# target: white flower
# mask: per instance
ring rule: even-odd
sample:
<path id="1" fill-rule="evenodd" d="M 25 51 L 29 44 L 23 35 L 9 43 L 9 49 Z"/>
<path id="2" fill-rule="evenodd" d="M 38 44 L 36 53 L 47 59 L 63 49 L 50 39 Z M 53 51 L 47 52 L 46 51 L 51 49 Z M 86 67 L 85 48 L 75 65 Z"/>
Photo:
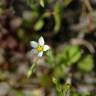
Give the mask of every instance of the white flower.
<path id="1" fill-rule="evenodd" d="M 44 45 L 44 38 L 41 36 L 38 41 L 39 42 L 32 41 L 30 42 L 32 47 L 32 52 L 36 53 L 37 55 L 38 53 L 38 57 L 41 57 L 43 54 L 43 52 L 49 50 L 50 47 L 48 45 Z"/>

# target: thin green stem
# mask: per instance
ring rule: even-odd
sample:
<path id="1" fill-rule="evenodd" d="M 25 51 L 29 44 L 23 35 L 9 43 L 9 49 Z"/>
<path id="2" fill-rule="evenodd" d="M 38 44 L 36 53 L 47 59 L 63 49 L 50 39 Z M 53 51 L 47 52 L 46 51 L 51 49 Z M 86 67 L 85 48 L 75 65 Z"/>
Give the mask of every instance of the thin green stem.
<path id="1" fill-rule="evenodd" d="M 33 63 L 27 73 L 27 77 L 29 78 L 32 74 L 36 65 L 36 63 Z"/>
<path id="2" fill-rule="evenodd" d="M 27 73 L 27 77 L 29 78 L 33 73 L 34 69 L 36 66 L 38 59 L 38 57 L 33 64 L 31 66 Z"/>

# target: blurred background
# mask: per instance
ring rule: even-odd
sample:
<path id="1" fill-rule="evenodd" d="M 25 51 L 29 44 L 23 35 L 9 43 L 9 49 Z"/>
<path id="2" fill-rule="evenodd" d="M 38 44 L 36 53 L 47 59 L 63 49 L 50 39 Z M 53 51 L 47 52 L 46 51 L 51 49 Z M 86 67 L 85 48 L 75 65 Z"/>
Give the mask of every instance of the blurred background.
<path id="1" fill-rule="evenodd" d="M 52 80 L 52 78 L 56 78 L 60 86 L 65 84 L 66 78 L 70 78 L 72 82 L 71 91 L 71 96 L 96 96 L 96 10 L 95 12 L 96 6 L 96 0 L 45 0 L 44 2 L 40 0 L 0 0 L 0 96 L 57 96 L 56 86 Z M 43 36 L 46 44 L 50 46 L 52 50 L 48 54 L 44 54 L 44 56 L 38 60 L 35 70 L 29 79 L 26 75 L 30 67 L 35 61 L 37 57 L 36 55 L 32 54 L 31 50 L 30 41 L 37 41 L 40 36 Z"/>

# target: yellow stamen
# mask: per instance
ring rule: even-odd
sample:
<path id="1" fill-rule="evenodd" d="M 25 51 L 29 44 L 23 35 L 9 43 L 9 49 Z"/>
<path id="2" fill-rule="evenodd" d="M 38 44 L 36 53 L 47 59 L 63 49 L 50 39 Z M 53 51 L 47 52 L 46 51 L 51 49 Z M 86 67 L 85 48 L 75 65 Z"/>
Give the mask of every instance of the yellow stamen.
<path id="1" fill-rule="evenodd" d="M 35 49 L 39 52 L 43 51 L 44 47 L 40 45 L 37 45 L 39 46 Z"/>

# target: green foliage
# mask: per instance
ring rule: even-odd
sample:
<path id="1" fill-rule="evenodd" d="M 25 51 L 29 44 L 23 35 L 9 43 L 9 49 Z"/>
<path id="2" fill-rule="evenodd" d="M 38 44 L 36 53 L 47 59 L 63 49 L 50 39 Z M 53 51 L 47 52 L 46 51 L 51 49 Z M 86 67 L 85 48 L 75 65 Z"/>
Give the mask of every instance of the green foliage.
<path id="1" fill-rule="evenodd" d="M 6 8 L 3 0 L 0 0 L 0 15 L 2 15 L 4 13 L 5 9 Z"/>
<path id="2" fill-rule="evenodd" d="M 81 93 L 81 94 L 76 92 L 72 92 L 71 96 L 94 96 L 88 93 Z"/>
<path id="3" fill-rule="evenodd" d="M 56 87 L 57 92 L 57 96 L 63 96 L 62 89 L 61 85 L 59 84 L 58 79 L 57 80 L 54 76 L 52 79 L 52 80 Z"/>
<path id="4" fill-rule="evenodd" d="M 66 48 L 66 55 L 68 56 L 69 60 L 69 64 L 75 63 L 80 59 L 81 55 L 81 50 L 78 45 L 69 45 L 67 50 Z"/>
<path id="5" fill-rule="evenodd" d="M 38 31 L 41 30 L 44 25 L 44 23 L 43 19 L 41 19 L 37 21 L 34 26 L 34 30 Z"/>
<path id="6" fill-rule="evenodd" d="M 62 64 L 63 65 L 58 65 L 58 67 L 55 66 L 54 70 L 53 75 L 54 76 L 57 78 L 60 78 L 65 76 L 65 71 L 67 67 Z"/>
<path id="7" fill-rule="evenodd" d="M 73 0 L 64 0 L 64 6 L 67 7 L 72 1 Z"/>
<path id="8" fill-rule="evenodd" d="M 55 33 L 59 32 L 60 28 L 61 28 L 62 20 L 62 15 L 63 7 L 62 7 L 60 2 L 57 2 L 53 7 L 53 12 L 52 13 L 54 17 L 54 23 L 55 21 L 54 28 L 54 32 L 57 32 Z M 44 14 L 43 12 L 41 16 L 40 17 L 38 13 L 38 17 L 39 16 L 35 22 L 35 25 L 32 26 L 34 26 L 34 30 L 38 31 L 41 30 L 44 25 L 44 21 L 42 20 L 45 18 L 47 18 L 51 15 L 45 16 L 46 12 Z M 32 8 L 32 17 L 34 16 L 33 11 L 39 13 L 41 12 L 37 10 L 39 10 L 39 6 L 34 3 L 34 0 L 27 0 L 27 4 Z M 40 4 L 43 8 L 45 4 L 44 2 L 46 2 L 44 0 L 40 0 Z M 32 22 L 36 19 L 32 18 L 32 20 L 29 20 L 27 23 L 30 22 Z M 50 11 L 49 15 L 51 13 Z M 36 26 L 40 25 L 39 26 L 39 27 Z M 24 23 L 26 24 L 26 22 Z M 32 23 L 28 23 L 30 24 Z"/>
<path id="9" fill-rule="evenodd" d="M 70 96 L 70 94 L 71 84 L 66 83 L 62 85 L 60 84 L 57 78 L 56 79 L 54 76 L 52 80 L 56 87 L 57 92 L 57 96 Z"/>
<path id="10" fill-rule="evenodd" d="M 33 9 L 35 9 L 35 7 L 34 0 L 26 0 L 27 4 Z"/>
<path id="11" fill-rule="evenodd" d="M 94 64 L 93 59 L 91 55 L 89 55 L 85 56 L 78 64 L 78 67 L 83 71 L 88 72 L 92 70 L 94 66 Z"/>
<path id="12" fill-rule="evenodd" d="M 81 50 L 78 45 L 70 45 L 65 47 L 63 52 L 62 53 L 58 55 L 58 59 L 59 63 L 64 64 L 68 66 L 70 66 L 78 61 L 81 57 Z"/>
<path id="13" fill-rule="evenodd" d="M 16 96 L 24 96 L 23 92 L 21 91 L 17 91 L 16 94 Z"/>
<path id="14" fill-rule="evenodd" d="M 54 16 L 55 24 L 54 31 L 57 32 L 60 30 L 61 26 L 62 14 L 62 7 L 60 3 L 56 3 L 54 7 Z"/>
<path id="15" fill-rule="evenodd" d="M 45 3 L 44 0 L 40 0 L 40 4 L 43 8 L 45 4 L 43 3 Z"/>
<path id="16" fill-rule="evenodd" d="M 69 44 L 69 41 L 73 40 L 75 38 L 79 40 L 76 43 L 88 48 L 90 50 L 95 48 L 95 43 L 94 39 L 88 37 L 94 36 L 93 28 L 94 30 L 96 26 L 96 12 L 94 11 L 93 11 L 89 13 L 87 7 L 89 7 L 90 9 L 90 4 L 87 6 L 81 2 L 79 2 L 80 0 L 26 0 L 26 1 L 28 5 L 26 7 L 25 0 L 22 0 L 22 2 L 18 4 L 18 0 L 17 1 L 11 0 L 10 4 L 5 0 L 0 0 L 0 41 L 1 39 L 0 45 L 1 43 L 0 50 L 0 67 L 1 65 L 0 73 L 0 81 L 4 81 L 4 82 L 8 81 L 9 85 L 17 89 L 19 89 L 17 87 L 23 88 L 24 86 L 24 90 L 27 89 L 25 85 L 21 84 L 16 84 L 23 79 L 25 79 L 23 72 L 23 71 L 26 72 L 26 70 L 30 61 L 35 58 L 35 56 L 30 59 L 29 52 L 31 46 L 29 46 L 29 42 L 30 40 L 38 38 L 39 37 L 37 36 L 42 34 L 48 38 L 48 43 L 49 41 L 51 46 L 52 45 L 56 47 L 58 47 L 54 44 L 58 43 L 54 38 L 61 36 L 63 31 L 64 38 L 63 40 L 65 40 L 66 36 L 70 37 L 68 41 L 63 41 L 67 43 L 65 44 L 64 42 L 64 49 L 62 46 L 63 50 L 59 53 L 57 48 L 54 53 L 54 51 L 50 50 L 45 54 L 48 56 L 43 56 L 40 62 L 40 66 L 38 63 L 38 69 L 36 74 L 32 79 L 35 77 L 37 86 L 39 82 L 39 85 L 40 89 L 44 89 L 46 86 L 50 87 L 52 83 L 52 80 L 50 84 L 50 78 L 54 77 L 53 80 L 53 84 L 54 82 L 57 92 L 58 96 L 64 96 L 68 93 L 69 93 L 70 86 L 65 83 L 66 84 L 59 84 L 61 79 L 65 80 L 66 76 L 72 75 L 73 77 L 72 79 L 74 84 L 75 79 L 77 80 L 74 85 L 76 84 L 76 88 L 73 88 L 73 90 L 77 90 L 78 86 L 83 82 L 79 82 L 82 78 L 80 77 L 85 77 L 86 73 L 88 72 L 93 73 L 92 76 L 94 80 L 94 64 L 95 66 L 93 59 L 92 54 L 84 53 L 83 47 L 82 50 L 79 45 L 73 45 Z M 11 29 L 11 21 L 13 21 L 14 17 L 16 18 L 20 17 L 23 22 L 19 27 L 15 29 L 15 24 Z M 36 61 L 35 64 L 34 62 L 28 71 L 27 76 L 28 77 L 30 77 L 34 71 L 34 70 L 36 66 Z M 73 96 L 91 96 L 93 95 L 83 93 L 79 93 L 75 92 L 70 95 Z M 15 72 L 11 74 L 11 70 L 13 72 L 14 68 L 20 78 L 16 78 L 12 79 L 12 83 L 10 77 L 8 77 L 10 73 L 12 78 L 15 76 L 13 76 Z M 15 94 L 18 96 L 23 96 L 25 95 L 21 92 L 19 91 Z M 27 86 L 29 90 L 29 83 L 31 83 L 33 87 L 36 84 L 33 84 L 35 80 L 32 81 L 32 84 L 30 81 L 32 80 L 27 81 L 29 82 Z M 69 32 L 73 34 L 66 34 L 66 30 L 72 32 Z M 94 88 L 94 83 L 93 85 L 90 83 L 88 87 L 91 87 L 90 85 L 92 85 L 92 89 Z M 89 32 L 89 30 L 91 30 L 89 34 L 88 33 L 87 36 L 85 31 Z M 57 39 L 61 41 L 62 41 L 62 37 Z M 21 67 L 24 65 L 20 63 L 24 63 L 25 67 Z M 14 65 L 18 66 L 18 68 L 15 67 L 13 68 Z M 86 82 L 86 86 L 88 85 L 85 79 L 84 83 Z M 89 0 L 82 0 L 83 1 L 91 1 Z M 46 64 L 48 64 L 43 66 L 44 62 Z M 91 78 L 90 74 L 87 75 Z M 92 3 L 95 0 L 91 0 Z M 12 40 L 12 44 L 8 44 L 11 42 Z M 19 16 L 20 11 L 22 12 Z M 50 89 L 46 90 L 49 92 Z M 78 6 L 77 6 L 73 6 L 77 4 Z M 78 7 L 80 5 L 79 9 L 77 9 Z M 18 21 L 18 19 L 16 23 L 17 25 Z M 3 68 L 4 72 L 2 71 L 1 71 Z M 13 3 L 16 1 L 16 4 Z M 21 11 L 17 10 L 20 8 L 20 10 Z M 42 28 L 43 32 L 41 33 Z M 61 43 L 57 45 L 59 46 Z M 95 54 L 93 55 L 96 55 L 96 51 Z M 26 81 L 23 82 L 27 83 Z M 45 86 L 42 88 L 40 87 Z M 29 5 L 30 8 L 28 8 Z M 75 11 L 74 9 L 76 7 Z M 47 5 L 46 7 L 44 6 Z M 61 24 L 63 23 L 64 25 Z M 43 27 L 45 26 L 46 28 Z M 38 33 L 33 33 L 36 32 Z M 76 32 L 78 33 L 73 33 Z M 80 38 L 83 37 L 85 38 Z M 80 88 L 82 87 L 81 85 Z M 45 89 L 44 92 L 46 91 Z"/>
<path id="17" fill-rule="evenodd" d="M 55 66 L 54 63 L 55 63 L 54 60 L 55 57 L 52 50 L 48 50 L 46 53 L 48 59 L 46 61 L 49 66 L 50 64 L 50 67 L 54 67 Z"/>
<path id="18" fill-rule="evenodd" d="M 35 0 L 26 0 L 27 4 L 33 9 L 35 9 L 36 5 L 35 4 Z M 45 1 L 43 0 L 39 0 L 40 5 L 43 7 L 45 6 Z"/>
<path id="19" fill-rule="evenodd" d="M 50 77 L 50 76 L 44 74 L 39 77 L 40 85 L 44 86 L 45 87 L 50 87 L 52 84 Z"/>

